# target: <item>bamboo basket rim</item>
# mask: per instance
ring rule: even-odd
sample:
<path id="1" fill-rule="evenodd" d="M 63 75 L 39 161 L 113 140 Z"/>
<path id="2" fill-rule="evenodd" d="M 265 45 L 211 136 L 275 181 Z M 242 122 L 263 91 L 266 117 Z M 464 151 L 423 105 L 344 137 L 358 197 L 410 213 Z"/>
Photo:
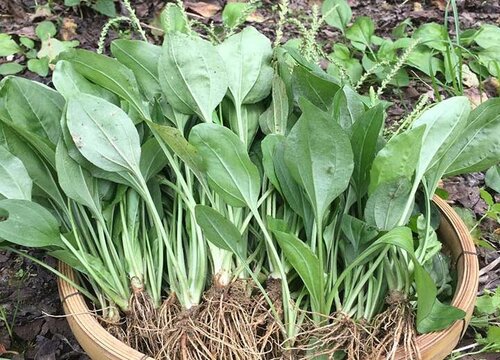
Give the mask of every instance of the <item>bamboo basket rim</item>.
<path id="1" fill-rule="evenodd" d="M 441 226 L 446 222 L 452 227 L 458 238 L 461 248 L 459 253 L 454 260 L 456 266 L 461 265 L 462 270 L 458 275 L 458 282 L 451 305 L 464 310 L 467 314 L 465 318 L 456 322 L 448 328 L 441 331 L 419 335 L 417 339 L 417 346 L 421 353 L 432 352 L 432 348 L 445 341 L 449 341 L 451 332 L 460 334 L 451 348 L 452 350 L 467 328 L 474 307 L 478 285 L 478 278 L 479 268 L 475 246 L 469 234 L 468 229 L 455 211 L 443 200 L 436 196 L 432 200 L 439 208 L 441 215 Z M 63 279 L 58 278 L 58 284 L 61 301 L 71 329 L 84 349 L 89 353 L 93 352 L 94 356 L 106 353 L 105 357 L 94 357 L 90 354 L 93 359 L 154 360 L 150 357 L 139 352 L 117 339 L 104 329 L 88 307 L 84 297 L 80 292 Z M 75 281 L 76 277 L 73 269 L 63 262 L 59 262 L 59 270 L 71 280 Z M 396 359 L 405 359 L 405 355 L 398 351 Z M 432 357 L 424 356 L 423 359 L 442 359 L 443 357 Z"/>

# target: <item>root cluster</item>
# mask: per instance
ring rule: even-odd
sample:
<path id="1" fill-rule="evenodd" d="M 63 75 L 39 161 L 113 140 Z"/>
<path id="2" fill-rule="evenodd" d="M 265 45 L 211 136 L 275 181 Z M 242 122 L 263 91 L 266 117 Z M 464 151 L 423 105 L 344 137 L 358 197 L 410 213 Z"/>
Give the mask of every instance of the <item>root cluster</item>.
<path id="1" fill-rule="evenodd" d="M 149 298 L 142 292 L 135 293 L 130 303 L 130 311 L 125 327 L 113 326 L 114 334 L 133 347 L 157 359 L 166 360 L 270 360 L 283 359 L 287 360 L 320 358 L 327 359 L 336 359 L 339 353 L 344 353 L 347 360 L 395 359 L 397 354 L 411 360 L 420 358 L 417 346 L 413 310 L 405 297 L 398 293 L 390 293 L 386 300 L 387 309 L 369 323 L 362 320 L 355 320 L 340 312 L 324 319 L 322 326 L 316 326 L 309 320 L 304 323 L 302 330 L 292 342 L 283 338 L 282 332 L 268 303 L 260 293 L 247 282 L 239 281 L 223 287 L 214 286 L 205 293 L 201 304 L 188 310 L 182 310 L 174 296 L 167 299 L 159 309 L 155 308 Z M 267 290 L 272 302 L 280 317 L 282 313 L 281 294 L 281 286 L 279 281 L 270 281 L 267 285 Z"/>
<path id="2" fill-rule="evenodd" d="M 269 305 L 254 287 L 243 281 L 238 281 L 223 287 L 214 286 L 205 293 L 201 304 L 188 310 L 182 310 L 174 297 L 167 299 L 160 308 L 155 310 L 148 299 L 142 298 L 140 294 L 136 294 L 131 301 L 130 312 L 127 317 L 126 335 L 125 339 L 131 346 L 152 356 L 156 359 L 175 360 L 253 360 L 281 358 L 279 345 L 281 334 Z M 281 306 L 278 301 L 274 306 Z M 279 292 L 277 299 L 282 298 Z"/>
<path id="3" fill-rule="evenodd" d="M 386 310 L 378 315 L 374 320 L 369 323 L 364 320 L 355 320 L 342 313 L 338 313 L 324 320 L 325 326 L 312 326 L 298 334 L 296 349 L 300 355 L 300 359 L 313 359 L 319 356 L 328 359 L 335 359 L 339 352 L 344 352 L 346 360 L 372 360 L 377 359 L 394 360 L 397 355 L 405 359 L 413 360 L 421 359 L 416 342 L 415 322 L 413 309 L 405 297 L 399 293 L 390 293 L 386 300 L 388 306 Z"/>

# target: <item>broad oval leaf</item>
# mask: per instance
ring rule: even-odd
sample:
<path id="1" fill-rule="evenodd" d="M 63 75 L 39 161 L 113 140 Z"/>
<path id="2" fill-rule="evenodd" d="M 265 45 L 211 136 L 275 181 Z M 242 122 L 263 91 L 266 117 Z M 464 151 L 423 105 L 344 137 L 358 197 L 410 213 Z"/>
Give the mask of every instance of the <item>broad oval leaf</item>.
<path id="1" fill-rule="evenodd" d="M 42 206 L 27 200 L 9 199 L 0 200 L 0 211 L 4 218 L 0 222 L 0 238 L 17 245 L 28 247 L 64 247 L 60 237 L 59 224 L 52 214 Z"/>
<path id="2" fill-rule="evenodd" d="M 80 94 L 79 96 L 70 98 L 67 104 L 67 126 L 74 142 L 81 154 L 94 165 L 109 172 L 126 170 L 135 174 L 139 172 L 140 146 L 139 136 L 130 118 L 118 107 L 106 101 L 88 94 Z"/>
<path id="3" fill-rule="evenodd" d="M 362 97 L 348 86 L 345 86 L 336 93 L 333 102 L 332 112 L 333 116 L 345 131 L 350 132 L 352 125 L 365 113 L 365 109 Z"/>
<path id="4" fill-rule="evenodd" d="M 346 0 L 324 0 L 322 7 L 322 14 L 327 24 L 336 28 L 344 32 L 352 17 L 352 12 L 350 7 Z"/>
<path id="5" fill-rule="evenodd" d="M 242 235 L 233 223 L 232 223 L 217 211 L 207 206 L 201 205 L 197 205 L 195 208 L 195 214 L 196 220 L 207 240 L 219 248 L 233 253 L 241 258 L 245 256 L 241 248 L 241 243 Z"/>
<path id="6" fill-rule="evenodd" d="M 371 168 L 370 175 L 369 194 L 372 194 L 379 185 L 401 177 L 405 177 L 409 179 L 413 177 L 419 157 L 425 126 L 421 126 L 404 132 L 394 137 L 379 151 L 374 160 Z"/>
<path id="7" fill-rule="evenodd" d="M 420 178 L 427 170 L 431 168 L 446 155 L 452 145 L 460 136 L 466 124 L 470 111 L 470 101 L 465 97 L 455 97 L 445 100 L 425 112 L 413 123 L 412 128 L 416 128 L 425 124 L 425 131 L 422 140 L 422 144 L 417 166 L 417 178 Z"/>
<path id="8" fill-rule="evenodd" d="M 157 94 L 161 93 L 161 88 L 159 83 L 158 66 L 158 62 L 162 52 L 162 48 L 144 41 L 119 39 L 111 42 L 111 51 L 118 61 L 133 71 L 139 85 L 146 94 L 148 99 L 152 100 Z"/>
<path id="9" fill-rule="evenodd" d="M 242 104 L 253 104 L 263 99 L 269 95 L 271 88 L 271 80 L 273 76 L 273 69 L 271 66 L 271 61 L 273 53 L 270 40 L 262 34 L 252 27 L 248 27 L 237 34 L 231 36 L 216 48 L 225 63 L 229 90 L 236 107 L 238 107 Z"/>
<path id="10" fill-rule="evenodd" d="M 196 114 L 206 122 L 211 122 L 213 112 L 227 92 L 228 84 L 224 62 L 213 45 L 209 42 L 198 37 L 194 37 L 179 33 L 170 33 L 165 36 L 158 69 L 161 87 L 164 95 L 170 105 L 180 112 L 187 114 Z"/>
<path id="11" fill-rule="evenodd" d="M 68 197 L 89 208 L 94 212 L 94 214 L 98 212 L 98 192 L 96 179 L 92 178 L 88 171 L 84 169 L 74 160 L 70 157 L 64 141 L 61 138 L 56 150 L 56 166 L 59 184 Z"/>
<path id="12" fill-rule="evenodd" d="M 257 209 L 257 202 L 260 191 L 261 184 L 259 171 L 250 159 L 245 146 L 232 131 L 222 126 L 214 124 L 199 124 L 192 129 L 189 138 L 190 143 L 194 145 L 202 156 L 206 166 L 206 172 L 210 185 L 229 205 L 237 207 L 247 206 L 253 209 Z"/>
<path id="13" fill-rule="evenodd" d="M 58 141 L 60 134 L 60 119 L 64 105 L 64 98 L 55 91 L 44 85 L 22 78 L 12 77 L 7 78 L 2 88 L 2 93 L 5 97 L 5 107 L 12 121 L 9 125 L 24 131 L 31 137 L 36 136 L 43 142 L 50 142 L 54 148 Z"/>
<path id="14" fill-rule="evenodd" d="M 67 205 L 58 186 L 53 174 L 53 169 L 42 156 L 35 150 L 33 146 L 29 144 L 14 131 L 5 125 L 0 125 L 0 132 L 4 139 L 3 140 L 2 145 L 11 153 L 22 161 L 34 185 L 33 190 L 38 189 L 38 192 L 43 191 L 44 195 L 48 197 L 62 209 L 66 209 Z"/>
<path id="15" fill-rule="evenodd" d="M 324 303 L 325 295 L 321 279 L 325 276 L 320 266 L 320 261 L 310 248 L 309 246 L 295 236 L 291 234 L 279 231 L 272 231 L 280 247 L 283 251 L 287 260 L 289 261 L 304 283 L 311 297 L 312 307 L 313 311 L 318 312 L 322 311 L 322 304 Z"/>
<path id="16" fill-rule="evenodd" d="M 16 199 L 31 200 L 31 194 L 33 183 L 22 161 L 2 146 L 0 146 L 0 195 L 9 199 Z"/>
<path id="17" fill-rule="evenodd" d="M 92 82 L 114 93 L 131 104 L 144 118 L 149 118 L 149 112 L 142 99 L 137 82 L 132 71 L 115 59 L 86 50 L 80 49 L 63 52 L 60 56 L 60 59 L 69 61 L 74 67 L 76 71 Z"/>
<path id="18" fill-rule="evenodd" d="M 285 151 L 285 162 L 293 177 L 305 190 L 319 222 L 322 218 L 328 206 L 347 188 L 354 167 L 352 151 L 349 138 L 339 125 L 330 119 L 328 115 L 311 105 L 308 109 L 304 109 L 301 117 L 292 129 L 286 140 Z"/>
<path id="19" fill-rule="evenodd" d="M 472 172 L 482 171 L 500 162 L 500 99 L 496 98 L 489 100 L 482 104 L 472 111 L 467 127 L 463 130 L 462 135 L 458 138 L 450 151 L 454 156 L 451 163 L 446 170 L 445 176 L 449 176 Z"/>
<path id="20" fill-rule="evenodd" d="M 303 97 L 308 100 L 323 111 L 327 111 L 332 108 L 334 96 L 339 89 L 339 85 L 330 80 L 328 80 L 309 69 L 301 65 L 294 66 L 292 77 L 292 85 L 294 100 L 298 102 L 299 99 Z"/>
<path id="21" fill-rule="evenodd" d="M 400 219 L 408 200 L 412 185 L 412 182 L 410 178 L 402 177 L 397 179 L 382 183 L 370 196 L 366 204 L 365 213 L 365 219 L 367 223 L 383 231 L 389 231 L 396 227 Z"/>
<path id="22" fill-rule="evenodd" d="M 498 193 L 500 193 L 500 164 L 490 168 L 486 173 L 485 180 L 486 186 L 487 186 L 492 189 Z"/>
<path id="23" fill-rule="evenodd" d="M 119 104 L 119 100 L 117 96 L 111 92 L 91 82 L 78 72 L 76 71 L 71 62 L 65 60 L 61 60 L 57 62 L 52 78 L 53 83 L 58 92 L 66 98 L 82 92 L 85 93 L 100 97 L 116 105 Z"/>
<path id="24" fill-rule="evenodd" d="M 359 50 L 364 52 L 366 48 L 372 44 L 372 38 L 374 35 L 375 26 L 372 19 L 366 16 L 362 16 L 357 18 L 353 25 L 346 31 L 346 37 L 351 41 L 353 46 Z"/>

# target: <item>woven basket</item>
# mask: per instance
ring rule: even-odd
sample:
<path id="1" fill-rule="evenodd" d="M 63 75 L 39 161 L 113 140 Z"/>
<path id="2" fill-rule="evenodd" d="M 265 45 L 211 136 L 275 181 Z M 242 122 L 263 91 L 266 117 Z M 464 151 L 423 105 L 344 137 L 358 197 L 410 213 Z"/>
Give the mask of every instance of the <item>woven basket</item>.
<path id="1" fill-rule="evenodd" d="M 464 319 L 456 322 L 449 328 L 440 332 L 425 334 L 418 337 L 417 341 L 421 360 L 442 360 L 455 348 L 466 329 L 474 308 L 478 284 L 478 263 L 474 245 L 470 236 L 468 229 L 453 209 L 441 199 L 435 197 L 434 201 L 441 211 L 442 218 L 438 234 L 439 238 L 450 252 L 458 274 L 458 282 L 452 305 L 464 310 L 467 314 Z M 91 313 L 82 295 L 72 286 L 60 278 L 58 282 L 60 295 L 69 324 L 75 336 L 83 348 L 93 360 L 153 360 L 153 359 L 133 349 L 114 337 L 105 330 Z M 62 273 L 72 280 L 76 279 L 74 271 L 67 265 L 60 262 L 59 267 Z M 400 350 L 397 354 L 397 360 L 406 359 L 406 354 Z"/>

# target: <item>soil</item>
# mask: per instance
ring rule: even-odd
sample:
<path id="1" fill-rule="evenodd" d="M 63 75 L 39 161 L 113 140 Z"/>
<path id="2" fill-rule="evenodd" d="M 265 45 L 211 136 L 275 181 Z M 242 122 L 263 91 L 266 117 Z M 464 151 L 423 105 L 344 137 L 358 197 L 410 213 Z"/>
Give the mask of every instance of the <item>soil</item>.
<path id="1" fill-rule="evenodd" d="M 48 360 L 65 359 L 81 360 L 88 359 L 72 335 L 62 311 L 58 295 L 55 276 L 32 262 L 5 251 L 0 253 L 0 306 L 5 310 L 7 322 L 14 332 L 11 337 L 0 317 L 0 356 L 19 360 L 26 359 Z M 35 28 L 37 23 L 44 20 L 54 20 L 62 30 L 58 36 L 65 40 L 78 40 L 83 48 L 96 49 L 100 32 L 108 19 L 87 7 L 65 7 L 62 0 L 53 0 L 50 14 L 36 9 L 34 0 L 0 0 L 0 32 L 35 38 Z M 397 0 L 382 1 L 374 0 L 349 0 L 355 16 L 369 16 L 376 22 L 376 33 L 380 36 L 390 36 L 392 29 L 405 19 L 410 19 L 414 27 L 426 22 L 443 22 L 446 0 L 409 1 Z M 484 186 L 484 174 L 473 174 L 463 177 L 456 177 L 445 181 L 445 187 L 449 194 L 451 204 L 471 209 L 478 219 L 484 213 L 486 205 L 479 195 L 479 189 Z M 457 0 L 462 28 L 474 27 L 486 23 L 500 25 L 500 0 Z M 392 100 L 397 99 L 389 111 L 389 122 L 397 121 L 412 109 L 421 94 L 428 92 L 428 88 L 418 81 L 413 81 L 406 89 L 394 89 L 386 95 Z M 277 17 L 276 1 L 262 0 L 263 5 L 253 17 L 253 25 L 272 38 Z M 133 5 L 141 22 L 149 26 L 157 16 L 164 2 L 160 0 L 132 0 Z M 310 16 L 310 5 L 321 2 L 317 0 L 290 0 L 294 16 L 304 19 Z M 500 280 L 500 267 L 496 266 L 482 277 L 480 293 L 486 288 L 496 288 Z M 486 221 L 482 225 L 482 229 L 494 247 L 499 248 L 498 224 Z M 478 248 L 481 266 L 486 266 L 499 256 L 497 251 Z M 340 35 L 329 27 L 319 33 L 319 41 L 331 43 Z M 128 31 L 111 30 L 107 42 L 119 36 L 129 36 Z M 42 78 L 26 70 L 23 76 L 49 84 L 49 78 Z M 285 37 L 291 37 L 298 32 L 294 27 L 287 27 Z M 499 355 L 481 354 L 480 359 L 500 359 Z M 203 0 L 222 8 L 224 0 Z M 126 14 L 126 10 L 116 0 L 116 6 L 119 14 Z M 38 252 L 29 253 L 44 261 L 51 261 Z M 468 332 L 463 344 L 471 343 L 473 335 Z M 151 40 L 160 43 L 162 39 L 151 34 Z M 220 21 L 220 11 L 213 16 L 214 21 Z M 39 0 L 37 5 L 44 5 L 47 1 Z M 195 14 L 202 22 L 207 19 Z M 495 194 L 496 201 L 500 201 L 499 195 Z M 495 96 L 494 91 L 490 91 L 490 96 Z M 198 1 L 190 0 L 188 5 Z M 10 352 L 2 354 L 5 349 Z"/>

